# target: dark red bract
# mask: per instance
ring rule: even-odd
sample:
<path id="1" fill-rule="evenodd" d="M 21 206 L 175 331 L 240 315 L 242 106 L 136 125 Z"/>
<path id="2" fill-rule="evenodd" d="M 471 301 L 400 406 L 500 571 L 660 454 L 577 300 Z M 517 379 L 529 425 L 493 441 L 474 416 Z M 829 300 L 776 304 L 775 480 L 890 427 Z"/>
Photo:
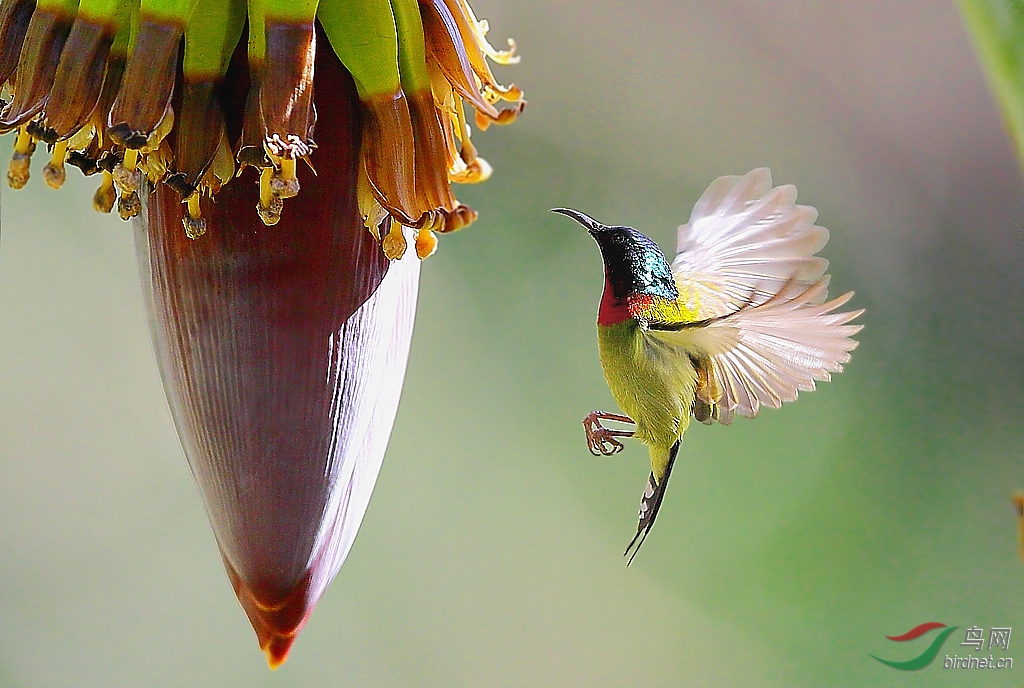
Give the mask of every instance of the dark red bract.
<path id="1" fill-rule="evenodd" d="M 316 75 L 318 174 L 300 169 L 302 192 L 276 227 L 265 226 L 254 211 L 258 199 L 257 172 L 251 168 L 223 188 L 206 212 L 208 232 L 192 241 L 181 228 L 185 209 L 178 194 L 164 184 L 149 193 L 137 223 L 137 245 L 144 276 L 149 275 L 151 323 L 162 376 L 177 430 L 207 509 L 230 579 L 272 665 L 280 664 L 339 562 L 338 530 L 346 524 L 331 500 L 346 505 L 353 473 L 343 465 L 346 451 L 366 441 L 366 407 L 380 390 L 365 389 L 392 343 L 366 339 L 382 327 L 401 339 L 399 349 L 406 352 L 412 325 L 395 331 L 395 304 L 370 299 L 389 272 L 389 263 L 359 217 L 355 193 L 361 127 L 354 85 L 333 54 L 327 50 L 319 52 Z M 403 354 L 396 370 L 399 388 L 405 363 Z"/>

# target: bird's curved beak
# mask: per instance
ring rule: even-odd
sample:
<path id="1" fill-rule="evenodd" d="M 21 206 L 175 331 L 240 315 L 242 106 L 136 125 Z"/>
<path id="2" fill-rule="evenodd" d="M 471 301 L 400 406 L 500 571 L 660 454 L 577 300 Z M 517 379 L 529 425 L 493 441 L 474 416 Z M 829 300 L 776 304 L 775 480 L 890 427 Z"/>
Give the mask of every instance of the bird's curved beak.
<path id="1" fill-rule="evenodd" d="M 589 232 L 593 233 L 604 230 L 608 227 L 595 220 L 582 212 L 568 208 L 555 208 L 550 210 L 552 212 L 564 215 L 573 219 L 581 225 L 588 229 Z"/>

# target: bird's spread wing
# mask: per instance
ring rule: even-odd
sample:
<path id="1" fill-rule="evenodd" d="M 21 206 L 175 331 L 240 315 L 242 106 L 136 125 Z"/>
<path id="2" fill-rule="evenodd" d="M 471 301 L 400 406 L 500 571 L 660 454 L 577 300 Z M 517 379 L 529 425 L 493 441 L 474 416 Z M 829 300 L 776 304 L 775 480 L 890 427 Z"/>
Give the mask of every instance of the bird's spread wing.
<path id="1" fill-rule="evenodd" d="M 700 420 L 730 423 L 736 413 L 753 418 L 763 405 L 775 408 L 796 398 L 799 391 L 812 391 L 816 380 L 829 380 L 831 372 L 840 372 L 858 343 L 850 339 L 862 326 L 847 324 L 863 311 L 834 312 L 851 298 L 852 292 L 827 302 L 827 260 L 813 255 L 828 242 L 828 230 L 815 224 L 816 209 L 796 204 L 796 188 L 790 185 L 773 188 L 768 168 L 757 168 L 744 176 L 722 177 L 712 183 L 695 205 L 689 223 L 678 228 L 678 253 L 672 265 L 679 292 L 679 309 L 691 317 L 648 321 L 650 334 L 681 345 L 697 359 L 698 382 L 696 414 Z"/>
<path id="2" fill-rule="evenodd" d="M 701 400 L 712 407 L 711 418 L 725 424 L 731 423 L 735 413 L 747 417 L 756 417 L 761 405 L 777 409 L 782 403 L 796 400 L 799 391 L 813 391 L 816 381 L 828 381 L 831 373 L 841 372 L 857 342 L 851 339 L 863 326 L 847 324 L 864 311 L 834 312 L 854 295 L 850 292 L 825 303 L 827 276 L 808 289 L 785 288 L 771 300 L 759 305 L 751 305 L 694 333 L 693 338 L 700 350 L 707 352 L 710 363 L 710 381 Z"/>
<path id="3" fill-rule="evenodd" d="M 793 185 L 772 188 L 770 170 L 760 167 L 743 176 L 725 176 L 714 181 L 696 203 L 688 224 L 679 227 L 677 237 L 677 254 L 672 266 L 682 300 L 702 318 L 721 316 L 736 310 L 747 301 L 763 301 L 778 293 L 788 282 L 810 287 L 824 275 L 829 261 L 813 255 L 825 246 L 829 237 L 828 230 L 814 224 L 818 214 L 814 208 L 795 204 L 797 193 Z"/>

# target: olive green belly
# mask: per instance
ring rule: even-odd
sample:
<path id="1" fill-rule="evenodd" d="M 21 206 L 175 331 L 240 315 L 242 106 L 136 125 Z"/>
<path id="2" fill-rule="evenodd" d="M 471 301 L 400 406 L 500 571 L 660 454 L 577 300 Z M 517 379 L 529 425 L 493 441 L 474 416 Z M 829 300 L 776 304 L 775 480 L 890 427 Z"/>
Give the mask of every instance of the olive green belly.
<path id="1" fill-rule="evenodd" d="M 688 424 L 694 397 L 696 373 L 688 355 L 682 349 L 648 337 L 634 319 L 621 323 L 598 327 L 599 352 L 606 379 L 613 395 L 622 410 L 637 423 L 636 438 L 649 444 L 670 444 L 682 436 Z"/>

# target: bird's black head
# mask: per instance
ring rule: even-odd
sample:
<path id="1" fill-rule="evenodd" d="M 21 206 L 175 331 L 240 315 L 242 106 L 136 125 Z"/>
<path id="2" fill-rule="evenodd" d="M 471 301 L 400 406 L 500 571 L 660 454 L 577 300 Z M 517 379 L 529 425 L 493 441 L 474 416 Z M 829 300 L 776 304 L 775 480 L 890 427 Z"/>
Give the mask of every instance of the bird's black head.
<path id="1" fill-rule="evenodd" d="M 599 244 L 605 265 L 606 277 L 616 299 L 625 299 L 632 295 L 647 294 L 673 300 L 678 299 L 678 293 L 670 265 L 660 247 L 648 237 L 633 228 L 624 226 L 606 226 L 578 211 L 566 208 L 556 208 L 551 211 L 570 217 L 586 228 Z"/>

